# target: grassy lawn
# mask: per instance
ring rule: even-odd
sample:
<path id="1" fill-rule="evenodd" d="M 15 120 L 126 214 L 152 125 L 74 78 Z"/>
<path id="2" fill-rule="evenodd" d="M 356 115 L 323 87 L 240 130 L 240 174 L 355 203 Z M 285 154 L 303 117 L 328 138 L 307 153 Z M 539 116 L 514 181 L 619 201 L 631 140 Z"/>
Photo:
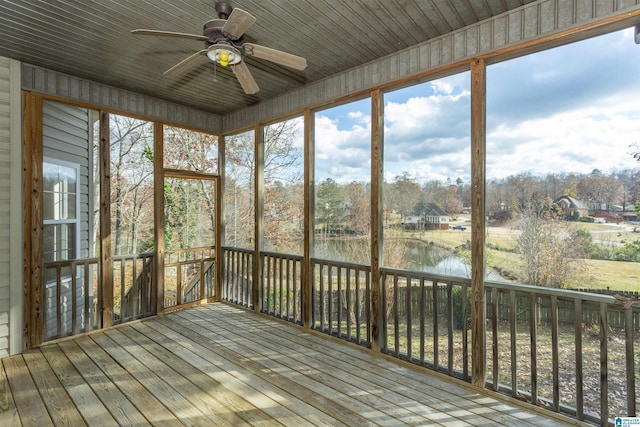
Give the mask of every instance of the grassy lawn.
<path id="1" fill-rule="evenodd" d="M 577 288 L 594 289 L 607 289 L 623 291 L 638 291 L 640 279 L 640 263 L 600 260 L 584 260 L 586 270 L 584 276 L 573 286 Z M 486 239 L 489 248 L 487 261 L 489 266 L 495 268 L 504 276 L 514 280 L 518 280 L 516 272 L 523 271 L 523 262 L 520 256 L 513 252 L 517 239 L 517 231 L 514 225 L 487 228 Z M 640 240 L 640 235 L 628 226 L 609 224 L 575 223 L 576 227 L 583 228 L 590 232 L 597 244 L 610 245 Z M 435 230 L 406 233 L 413 238 L 426 242 L 432 242 L 439 246 L 452 250 L 471 241 L 471 232 L 467 222 L 461 219 L 455 223 L 467 226 L 467 230 Z"/>

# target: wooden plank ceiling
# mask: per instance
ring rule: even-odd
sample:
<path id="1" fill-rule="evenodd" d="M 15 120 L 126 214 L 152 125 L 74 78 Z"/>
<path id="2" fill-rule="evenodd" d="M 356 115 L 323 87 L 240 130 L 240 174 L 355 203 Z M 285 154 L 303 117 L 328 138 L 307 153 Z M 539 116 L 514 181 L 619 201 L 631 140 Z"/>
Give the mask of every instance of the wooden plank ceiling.
<path id="1" fill-rule="evenodd" d="M 0 2 L 0 55 L 75 76 L 114 86 L 219 114 L 224 114 L 278 95 L 304 84 L 313 82 L 521 6 L 533 0 L 232 0 L 232 6 L 251 12 L 258 20 L 245 34 L 248 41 L 305 57 L 309 64 L 305 71 L 296 71 L 275 63 L 249 57 L 245 60 L 261 89 L 256 95 L 246 95 L 231 72 L 220 67 L 214 68 L 212 63 L 206 63 L 175 79 L 162 76 L 164 71 L 203 47 L 203 42 L 181 38 L 130 35 L 130 29 L 143 28 L 200 34 L 206 21 L 217 18 L 213 0 L 120 0 L 102 1 L 68 0 L 60 1 L 12 0 Z"/>

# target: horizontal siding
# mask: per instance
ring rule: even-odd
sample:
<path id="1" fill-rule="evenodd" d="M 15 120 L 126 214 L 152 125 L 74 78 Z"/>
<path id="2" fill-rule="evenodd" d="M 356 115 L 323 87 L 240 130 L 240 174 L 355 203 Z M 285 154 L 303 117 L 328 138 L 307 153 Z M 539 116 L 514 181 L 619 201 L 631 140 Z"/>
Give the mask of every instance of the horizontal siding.
<path id="1" fill-rule="evenodd" d="M 92 105 L 98 108 L 103 108 L 143 117 L 147 119 L 160 121 L 180 126 L 186 126 L 212 132 L 220 132 L 222 121 L 221 116 L 121 89 L 82 79 L 32 65 L 22 63 L 22 89 L 59 97 Z"/>
<path id="2" fill-rule="evenodd" d="M 502 49 L 592 22 L 640 8 L 638 0 L 546 0 L 535 2 L 429 41 L 398 52 L 315 83 L 307 85 L 283 95 L 223 116 L 223 132 L 228 132 L 307 108 L 325 104 L 335 99 L 393 82 L 481 55 L 487 55 Z"/>
<path id="3" fill-rule="evenodd" d="M 10 156 L 11 150 L 10 133 L 10 60 L 0 57 L 0 358 L 9 355 L 9 321 L 10 299 L 10 251 L 9 214 L 11 197 L 10 192 Z"/>

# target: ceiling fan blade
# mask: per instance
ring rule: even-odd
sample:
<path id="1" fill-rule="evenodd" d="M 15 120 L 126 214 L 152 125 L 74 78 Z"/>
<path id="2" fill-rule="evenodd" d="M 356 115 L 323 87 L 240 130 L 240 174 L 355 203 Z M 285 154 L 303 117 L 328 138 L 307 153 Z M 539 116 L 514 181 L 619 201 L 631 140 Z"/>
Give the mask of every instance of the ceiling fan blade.
<path id="1" fill-rule="evenodd" d="M 207 49 L 203 49 L 188 57 L 183 60 L 164 72 L 164 75 L 168 77 L 176 77 L 181 74 L 198 65 L 208 59 L 206 55 Z"/>
<path id="2" fill-rule="evenodd" d="M 135 29 L 130 32 L 136 35 L 145 35 L 160 36 L 180 38 L 185 38 L 192 39 L 200 41 L 208 41 L 207 37 L 200 35 L 184 33 L 157 30 L 141 29 Z"/>
<path id="3" fill-rule="evenodd" d="M 238 62 L 238 64 L 231 66 L 233 72 L 237 78 L 245 93 L 251 95 L 256 93 L 260 90 L 250 71 L 244 61 Z"/>
<path id="4" fill-rule="evenodd" d="M 250 43 L 244 43 L 245 52 L 250 55 L 273 62 L 290 67 L 291 68 L 299 70 L 304 70 L 307 66 L 307 60 L 302 57 L 281 51 L 267 47 Z"/>
<path id="5" fill-rule="evenodd" d="M 248 29 L 251 26 L 256 22 L 256 18 L 248 12 L 238 8 L 234 8 L 231 13 L 222 29 L 223 34 L 224 34 L 235 40 L 239 39 Z"/>

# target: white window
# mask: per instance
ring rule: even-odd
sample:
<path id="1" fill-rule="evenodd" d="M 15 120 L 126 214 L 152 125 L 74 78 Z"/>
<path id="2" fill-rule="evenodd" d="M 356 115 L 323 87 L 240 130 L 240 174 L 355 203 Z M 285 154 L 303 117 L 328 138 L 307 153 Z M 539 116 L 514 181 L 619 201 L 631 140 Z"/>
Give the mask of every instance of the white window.
<path id="1" fill-rule="evenodd" d="M 71 260 L 77 257 L 79 245 L 79 166 L 63 161 L 48 158 L 43 161 L 43 258 L 44 262 Z"/>

